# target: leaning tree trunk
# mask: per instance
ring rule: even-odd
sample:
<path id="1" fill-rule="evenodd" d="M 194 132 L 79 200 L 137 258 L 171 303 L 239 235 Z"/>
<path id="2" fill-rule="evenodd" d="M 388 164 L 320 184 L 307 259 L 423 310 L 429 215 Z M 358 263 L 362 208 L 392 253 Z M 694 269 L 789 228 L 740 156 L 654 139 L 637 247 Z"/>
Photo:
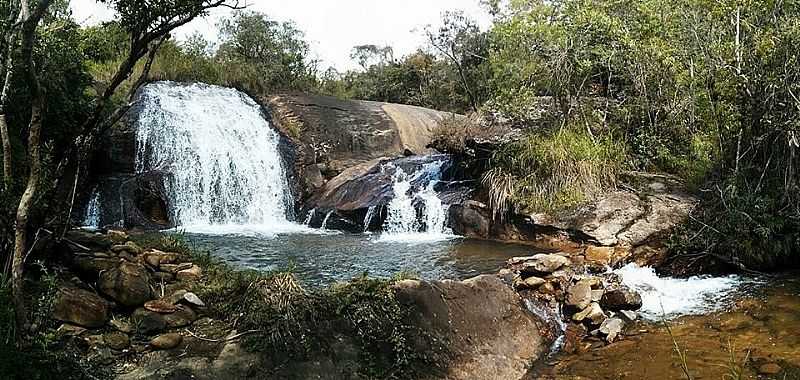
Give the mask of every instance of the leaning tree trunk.
<path id="1" fill-rule="evenodd" d="M 12 170 L 12 160 L 11 143 L 6 114 L 6 106 L 8 101 L 11 83 L 14 71 L 12 54 L 16 40 L 15 28 L 21 21 L 23 14 L 19 14 L 20 19 L 7 30 L 7 34 L 3 39 L 3 60 L 2 64 L 3 86 L 0 92 L 0 140 L 2 140 L 3 168 L 3 186 L 5 191 L 9 191 L 11 186 Z"/>
<path id="2" fill-rule="evenodd" d="M 25 75 L 25 80 L 31 96 L 31 116 L 29 124 L 28 147 L 28 159 L 30 168 L 26 188 L 20 200 L 16 215 L 15 236 L 15 241 L 12 264 L 12 288 L 17 326 L 18 337 L 22 336 L 22 332 L 27 331 L 29 327 L 24 295 L 24 267 L 28 249 L 28 222 L 33 203 L 37 195 L 42 172 L 41 167 L 41 159 L 40 140 L 42 128 L 42 112 L 45 101 L 34 66 L 32 55 L 37 25 L 52 0 L 41 0 L 32 12 L 27 12 L 30 8 L 27 0 L 21 0 L 21 14 L 20 19 L 22 20 L 20 62 L 19 68 Z"/>

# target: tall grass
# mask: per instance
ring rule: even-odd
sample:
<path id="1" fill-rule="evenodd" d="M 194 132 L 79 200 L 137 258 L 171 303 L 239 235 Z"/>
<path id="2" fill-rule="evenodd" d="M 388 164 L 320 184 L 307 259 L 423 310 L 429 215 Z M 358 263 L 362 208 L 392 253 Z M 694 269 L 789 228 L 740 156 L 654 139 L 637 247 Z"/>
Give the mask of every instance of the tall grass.
<path id="1" fill-rule="evenodd" d="M 608 137 L 596 137 L 578 129 L 565 128 L 561 130 L 545 133 L 532 133 L 520 141 L 508 145 L 494 154 L 494 166 L 499 169 L 483 179 L 490 192 L 507 187 L 508 177 L 513 178 L 514 185 L 510 197 L 516 206 L 528 212 L 555 212 L 577 206 L 616 186 L 618 174 L 625 165 L 626 150 L 623 145 Z"/>

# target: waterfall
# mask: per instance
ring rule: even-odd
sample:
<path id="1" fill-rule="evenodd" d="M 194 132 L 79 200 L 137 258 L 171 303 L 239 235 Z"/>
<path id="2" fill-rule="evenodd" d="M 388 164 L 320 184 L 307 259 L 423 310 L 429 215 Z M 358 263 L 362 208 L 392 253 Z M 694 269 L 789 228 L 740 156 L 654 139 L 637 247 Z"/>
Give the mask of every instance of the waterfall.
<path id="1" fill-rule="evenodd" d="M 260 106 L 248 96 L 234 89 L 201 84 L 182 85 L 169 82 L 158 82 L 144 86 L 139 97 L 141 107 L 138 116 L 136 170 L 141 174 L 156 171 L 164 173 L 164 187 L 173 221 L 183 229 L 213 229 L 223 226 L 255 226 L 268 232 L 285 231 L 288 225 L 287 218 L 291 217 L 292 201 L 286 174 L 279 152 L 279 135 L 265 119 Z"/>
<path id="2" fill-rule="evenodd" d="M 448 162 L 444 160 L 436 160 L 425 164 L 415 172 L 408 173 L 401 168 L 390 163 L 388 169 L 394 169 L 394 183 L 393 188 L 394 196 L 387 206 L 388 215 L 384 225 L 384 233 L 381 240 L 437 240 L 451 237 L 446 227 L 447 209 L 442 203 L 434 189 L 435 185 L 441 180 L 442 168 Z M 418 201 L 421 206 L 421 217 L 419 217 L 415 205 Z"/>
<path id="3" fill-rule="evenodd" d="M 100 204 L 100 193 L 96 187 L 92 192 L 84 214 L 83 226 L 91 228 L 100 228 L 100 217 L 101 213 Z"/>

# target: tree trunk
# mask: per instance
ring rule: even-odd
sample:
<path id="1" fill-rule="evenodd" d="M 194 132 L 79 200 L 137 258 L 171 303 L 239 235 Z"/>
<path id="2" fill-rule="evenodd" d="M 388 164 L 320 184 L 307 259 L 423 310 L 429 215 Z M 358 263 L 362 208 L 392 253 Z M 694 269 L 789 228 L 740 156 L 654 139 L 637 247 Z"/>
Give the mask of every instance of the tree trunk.
<path id="1" fill-rule="evenodd" d="M 11 186 L 12 172 L 12 158 L 11 143 L 6 114 L 6 105 L 8 101 L 10 88 L 14 70 L 13 60 L 12 58 L 14 46 L 16 42 L 16 26 L 22 21 L 23 13 L 19 14 L 20 19 L 7 31 L 8 35 L 3 38 L 3 49 L 2 53 L 3 60 L 2 65 L 3 87 L 0 93 L 0 139 L 2 142 L 3 166 L 3 187 L 5 191 L 9 191 Z"/>
<path id="2" fill-rule="evenodd" d="M 24 267 L 28 249 L 28 224 L 30 213 L 41 179 L 41 162 L 40 139 L 42 128 L 42 111 L 45 103 L 33 62 L 32 56 L 36 30 L 38 24 L 52 0 L 41 0 L 32 12 L 27 12 L 30 8 L 27 0 L 21 0 L 21 11 L 20 19 L 23 20 L 21 31 L 21 61 L 19 67 L 25 75 L 25 79 L 31 96 L 31 116 L 29 124 L 28 147 L 29 172 L 26 189 L 21 198 L 17 209 L 15 231 L 15 242 L 12 263 L 12 289 L 18 335 L 18 341 L 29 328 L 24 293 Z"/>

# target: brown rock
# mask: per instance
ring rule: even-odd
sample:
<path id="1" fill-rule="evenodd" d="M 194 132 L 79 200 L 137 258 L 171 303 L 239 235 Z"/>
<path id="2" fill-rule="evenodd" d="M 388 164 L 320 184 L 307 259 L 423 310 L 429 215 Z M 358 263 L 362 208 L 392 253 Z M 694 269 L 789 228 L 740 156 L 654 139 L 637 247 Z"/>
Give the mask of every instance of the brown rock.
<path id="1" fill-rule="evenodd" d="M 108 302 L 96 294 L 85 290 L 73 287 L 65 287 L 58 290 L 53 308 L 53 317 L 58 320 L 89 328 L 98 328 L 105 325 L 109 317 L 108 312 L 109 306 Z"/>
<path id="2" fill-rule="evenodd" d="M 101 291 L 105 294 L 124 306 L 131 307 L 139 306 L 152 299 L 152 294 L 150 286 L 150 277 L 146 268 L 139 264 L 125 262 L 121 262 L 117 268 L 101 273 L 98 283 Z"/>
<path id="3" fill-rule="evenodd" d="M 526 274 L 534 275 L 541 274 L 550 274 L 565 266 L 570 265 L 570 260 L 563 256 L 554 254 L 538 254 L 530 258 L 522 264 L 521 273 Z"/>
<path id="4" fill-rule="evenodd" d="M 56 331 L 56 335 L 58 338 L 62 338 L 66 336 L 79 336 L 88 330 L 86 328 L 70 324 L 62 324 Z"/>
<path id="5" fill-rule="evenodd" d="M 768 363 L 761 365 L 758 369 L 759 374 L 764 375 L 770 376 L 779 374 L 782 370 L 781 366 L 775 363 Z"/>
<path id="6" fill-rule="evenodd" d="M 589 246 L 585 251 L 585 258 L 587 262 L 592 264 L 604 266 L 610 266 L 614 252 L 614 247 L 603 247 Z"/>
<path id="7" fill-rule="evenodd" d="M 158 271 L 154 272 L 151 276 L 153 280 L 157 283 L 169 283 L 175 280 L 175 275 L 171 273 Z"/>
<path id="8" fill-rule="evenodd" d="M 572 319 L 577 322 L 582 322 L 587 321 L 591 324 L 596 326 L 599 325 L 607 318 L 605 314 L 599 304 L 595 303 L 591 303 L 587 308 L 580 312 L 575 314 Z"/>
<path id="9" fill-rule="evenodd" d="M 125 334 L 120 332 L 113 332 L 104 335 L 103 339 L 106 345 L 110 348 L 119 351 L 121 351 L 130 347 L 130 341 L 129 337 Z"/>
<path id="10" fill-rule="evenodd" d="M 620 286 L 615 289 L 607 290 L 602 297 L 601 304 L 603 308 L 614 311 L 627 310 L 639 310 L 642 306 L 642 300 L 640 295 L 636 292 L 624 286 Z"/>
<path id="11" fill-rule="evenodd" d="M 111 270 L 117 267 L 121 261 L 119 258 L 105 257 L 76 257 L 74 260 L 74 266 L 76 270 L 83 274 L 89 275 L 94 279 L 102 272 Z"/>
<path id="12" fill-rule="evenodd" d="M 193 267 L 193 263 L 183 263 L 181 264 L 160 264 L 159 266 L 160 270 L 171 273 L 176 273 L 182 270 L 184 270 L 189 269 Z"/>
<path id="13" fill-rule="evenodd" d="M 149 301 L 144 304 L 145 309 L 150 311 L 159 313 L 163 314 L 167 314 L 174 313 L 177 309 L 177 307 L 170 303 L 166 301 L 162 300 L 152 300 L 154 301 Z"/>
<path id="14" fill-rule="evenodd" d="M 535 289 L 547 282 L 543 279 L 538 277 L 529 277 L 525 279 L 518 278 L 515 282 L 515 287 L 518 289 Z"/>
<path id="15" fill-rule="evenodd" d="M 120 245 L 115 245 L 111 247 L 111 251 L 115 253 L 121 253 L 125 252 L 130 254 L 134 256 L 138 256 L 142 253 L 142 249 L 136 243 L 129 241 L 124 244 Z"/>
<path id="16" fill-rule="evenodd" d="M 169 253 L 156 250 L 152 250 L 144 255 L 145 262 L 153 267 L 158 268 L 162 264 L 174 264 L 180 259 L 180 255 L 176 253 Z"/>
<path id="17" fill-rule="evenodd" d="M 166 334 L 163 334 L 156 337 L 150 341 L 150 345 L 155 349 L 160 350 L 168 350 L 173 349 L 179 346 L 182 342 L 183 338 L 180 334 L 174 333 L 170 333 Z"/>
<path id="18" fill-rule="evenodd" d="M 178 271 L 176 276 L 178 280 L 184 281 L 189 280 L 196 280 L 202 278 L 202 270 L 199 266 L 193 265 L 191 268 Z"/>
<path id="19" fill-rule="evenodd" d="M 574 310 L 583 310 L 591 304 L 592 300 L 592 290 L 589 282 L 580 281 L 567 290 L 567 296 L 565 304 Z"/>
<path id="20" fill-rule="evenodd" d="M 190 325 L 197 319 L 197 315 L 190 307 L 183 305 L 179 305 L 174 313 L 163 316 L 169 328 L 178 328 L 185 327 Z"/>
<path id="21" fill-rule="evenodd" d="M 161 314 L 149 311 L 143 308 L 140 308 L 135 311 L 131 317 L 132 323 L 136 326 L 137 332 L 146 335 L 163 331 L 167 326 L 166 320 Z"/>

